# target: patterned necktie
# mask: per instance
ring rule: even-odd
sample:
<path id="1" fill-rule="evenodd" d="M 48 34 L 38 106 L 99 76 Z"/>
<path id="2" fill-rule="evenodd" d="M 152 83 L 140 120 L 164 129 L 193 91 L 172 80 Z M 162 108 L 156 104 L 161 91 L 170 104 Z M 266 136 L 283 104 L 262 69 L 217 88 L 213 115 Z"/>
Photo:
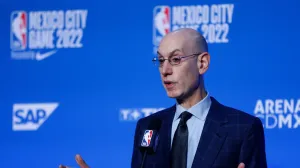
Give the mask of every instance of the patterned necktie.
<path id="1" fill-rule="evenodd" d="M 174 135 L 172 146 L 171 159 L 171 167 L 174 168 L 186 168 L 187 166 L 187 162 L 188 142 L 188 129 L 186 123 L 192 116 L 192 114 L 188 112 L 185 111 L 180 115 L 180 119 L 181 118 L 176 131 Z"/>

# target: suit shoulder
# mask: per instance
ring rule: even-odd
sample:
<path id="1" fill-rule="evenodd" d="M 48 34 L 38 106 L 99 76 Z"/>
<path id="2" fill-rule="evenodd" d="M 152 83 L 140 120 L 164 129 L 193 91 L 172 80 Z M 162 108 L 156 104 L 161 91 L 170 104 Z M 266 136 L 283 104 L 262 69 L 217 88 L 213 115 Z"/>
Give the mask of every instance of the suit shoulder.
<path id="1" fill-rule="evenodd" d="M 227 128 L 232 131 L 229 131 L 229 135 L 232 137 L 244 137 L 244 135 L 249 134 L 254 131 L 255 132 L 263 132 L 263 125 L 260 119 L 244 111 L 231 107 L 223 105 L 221 105 L 222 112 L 223 112 L 226 114 L 228 123 Z"/>
<path id="2" fill-rule="evenodd" d="M 223 110 L 226 114 L 230 123 L 243 124 L 251 124 L 261 121 L 258 118 L 244 111 L 231 107 L 223 105 L 221 105 Z M 258 120 L 260 121 L 257 121 Z"/>

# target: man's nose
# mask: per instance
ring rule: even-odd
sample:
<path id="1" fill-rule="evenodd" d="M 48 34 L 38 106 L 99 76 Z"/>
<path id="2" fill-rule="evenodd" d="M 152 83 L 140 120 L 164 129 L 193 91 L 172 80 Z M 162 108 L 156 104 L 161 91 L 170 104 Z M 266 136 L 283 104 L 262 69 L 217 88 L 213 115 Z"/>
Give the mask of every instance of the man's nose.
<path id="1" fill-rule="evenodd" d="M 167 61 L 169 60 L 165 60 L 163 64 L 162 63 L 161 72 L 163 76 L 171 75 L 173 73 L 172 69 L 172 65 Z"/>

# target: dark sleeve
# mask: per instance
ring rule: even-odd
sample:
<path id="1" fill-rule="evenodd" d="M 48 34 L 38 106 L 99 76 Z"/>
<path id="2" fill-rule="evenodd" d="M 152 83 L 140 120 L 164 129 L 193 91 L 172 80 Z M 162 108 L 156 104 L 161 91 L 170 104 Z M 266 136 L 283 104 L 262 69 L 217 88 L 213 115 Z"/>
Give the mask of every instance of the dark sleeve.
<path id="1" fill-rule="evenodd" d="M 138 147 L 138 143 L 140 135 L 140 120 L 139 120 L 136 125 L 136 127 L 134 137 L 133 149 L 131 163 L 131 168 L 138 168 L 140 167 L 140 163 L 142 159 L 141 157 L 142 157 Z"/>
<path id="2" fill-rule="evenodd" d="M 249 129 L 247 131 L 241 147 L 240 158 L 240 162 L 244 163 L 246 168 L 267 168 L 266 154 L 265 149 L 265 142 L 264 131 L 262 123 L 259 118 L 256 117 L 253 123 Z"/>

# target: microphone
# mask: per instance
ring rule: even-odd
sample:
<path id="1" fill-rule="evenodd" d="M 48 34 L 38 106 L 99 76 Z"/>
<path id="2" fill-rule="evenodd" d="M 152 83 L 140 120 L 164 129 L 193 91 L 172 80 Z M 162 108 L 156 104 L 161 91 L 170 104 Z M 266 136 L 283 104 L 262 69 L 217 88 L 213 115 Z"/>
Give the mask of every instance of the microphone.
<path id="1" fill-rule="evenodd" d="M 144 132 L 144 134 L 140 142 L 139 146 L 140 150 L 143 154 L 143 158 L 141 164 L 141 168 L 143 168 L 144 162 L 147 154 L 154 154 L 156 151 L 158 143 L 159 137 L 158 132 L 160 129 L 162 122 L 161 120 L 157 118 L 153 118 L 150 122 L 147 129 Z"/>

